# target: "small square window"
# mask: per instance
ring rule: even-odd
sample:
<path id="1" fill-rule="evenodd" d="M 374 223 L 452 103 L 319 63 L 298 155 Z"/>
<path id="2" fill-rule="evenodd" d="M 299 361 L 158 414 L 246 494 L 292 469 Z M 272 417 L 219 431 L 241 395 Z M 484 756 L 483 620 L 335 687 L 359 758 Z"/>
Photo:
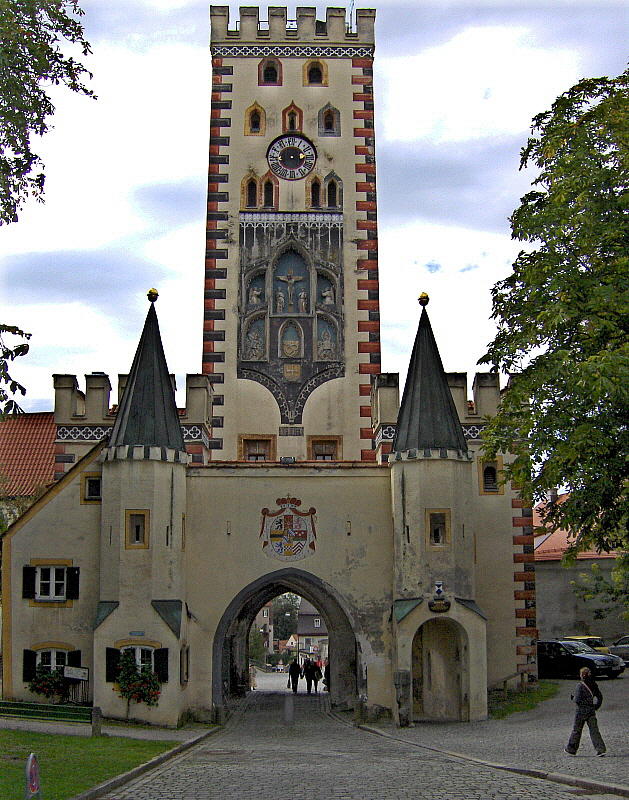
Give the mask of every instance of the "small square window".
<path id="1" fill-rule="evenodd" d="M 478 470 L 479 492 L 482 495 L 500 495 L 504 494 L 504 486 L 501 482 L 501 474 L 503 467 L 503 463 L 502 459 L 499 455 L 495 460 L 489 461 L 478 458 Z"/>
<path id="2" fill-rule="evenodd" d="M 308 438 L 308 459 L 314 461 L 337 461 L 341 460 L 341 437 L 312 436 Z"/>
<path id="3" fill-rule="evenodd" d="M 141 548 L 148 548 L 149 544 L 149 510 L 126 510 L 126 549 Z"/>
<path id="4" fill-rule="evenodd" d="M 441 549 L 450 545 L 450 530 L 451 526 L 450 513 L 450 509 L 426 509 L 426 539 L 428 547 Z"/>
<path id="5" fill-rule="evenodd" d="M 50 671 L 55 670 L 63 670 L 67 662 L 67 652 L 64 650 L 54 649 L 38 650 L 36 660 L 37 666 Z"/>
<path id="6" fill-rule="evenodd" d="M 81 477 L 81 503 L 100 503 L 102 499 L 102 477 L 100 473 L 84 473 Z"/>
<path id="7" fill-rule="evenodd" d="M 316 628 L 320 628 L 321 626 L 321 622 L 320 618 L 314 618 L 314 627 Z"/>
<path id="8" fill-rule="evenodd" d="M 269 609 L 264 607 L 262 616 L 265 618 L 268 618 L 269 614 Z"/>
<path id="9" fill-rule="evenodd" d="M 244 461 L 255 462 L 274 461 L 276 457 L 275 438 L 272 436 L 250 436 L 246 435 L 239 438 L 239 459 Z"/>

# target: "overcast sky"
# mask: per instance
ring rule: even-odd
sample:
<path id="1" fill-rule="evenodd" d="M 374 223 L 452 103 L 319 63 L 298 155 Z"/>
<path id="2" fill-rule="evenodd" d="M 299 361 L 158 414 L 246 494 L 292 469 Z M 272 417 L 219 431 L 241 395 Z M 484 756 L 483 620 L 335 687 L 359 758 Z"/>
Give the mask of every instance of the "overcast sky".
<path id="1" fill-rule="evenodd" d="M 97 102 L 66 92 L 56 94 L 55 130 L 35 145 L 46 164 L 46 204 L 29 203 L 17 224 L 0 227 L 0 265 L 2 272 L 2 321 L 32 332 L 31 354 L 15 363 L 13 372 L 28 387 L 25 410 L 52 409 L 52 373 L 86 373 L 105 370 L 112 378 L 129 369 L 147 309 L 146 292 L 153 285 L 161 292 L 157 307 L 168 364 L 182 389 L 186 372 L 200 373 L 210 70 L 208 3 L 192 0 L 83 0 L 85 31 L 94 53 L 86 62 L 92 73 Z M 518 171 L 520 149 L 526 140 L 531 118 L 582 77 L 620 74 L 627 61 L 628 4 L 601 0 L 548 0 L 369 2 L 355 1 L 358 8 L 378 7 L 375 82 L 383 371 L 405 373 L 418 319 L 417 294 L 430 292 L 429 311 L 446 371 L 473 371 L 494 333 L 490 317 L 492 284 L 506 275 L 519 248 L 511 239 L 508 219 L 534 175 Z M 231 4 L 232 21 L 238 17 L 237 4 Z M 326 5 L 317 3 L 321 19 Z M 296 4 L 287 5 L 292 18 Z"/>

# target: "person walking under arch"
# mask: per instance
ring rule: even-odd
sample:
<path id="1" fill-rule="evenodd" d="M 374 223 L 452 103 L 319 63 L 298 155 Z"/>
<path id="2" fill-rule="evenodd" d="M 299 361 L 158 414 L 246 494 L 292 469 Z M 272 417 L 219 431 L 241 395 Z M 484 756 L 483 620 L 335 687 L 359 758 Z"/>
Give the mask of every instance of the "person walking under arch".
<path id="1" fill-rule="evenodd" d="M 297 658 L 294 658 L 289 667 L 288 673 L 289 675 L 289 684 L 292 689 L 293 693 L 297 693 L 297 688 L 299 679 L 304 676 L 301 668 L 298 663 Z"/>
<path id="2" fill-rule="evenodd" d="M 588 667 L 582 667 L 580 671 L 580 681 L 571 697 L 577 705 L 573 727 L 568 744 L 564 749 L 567 754 L 572 756 L 576 755 L 580 743 L 583 727 L 587 723 L 594 748 L 597 756 L 604 756 L 606 752 L 606 747 L 599 730 L 596 714 L 602 703 L 602 694 Z"/>
<path id="3" fill-rule="evenodd" d="M 304 662 L 303 673 L 306 680 L 307 693 L 311 694 L 313 681 L 315 686 L 315 693 L 317 693 L 317 687 L 318 681 L 321 676 L 321 672 L 315 662 L 309 659 Z"/>

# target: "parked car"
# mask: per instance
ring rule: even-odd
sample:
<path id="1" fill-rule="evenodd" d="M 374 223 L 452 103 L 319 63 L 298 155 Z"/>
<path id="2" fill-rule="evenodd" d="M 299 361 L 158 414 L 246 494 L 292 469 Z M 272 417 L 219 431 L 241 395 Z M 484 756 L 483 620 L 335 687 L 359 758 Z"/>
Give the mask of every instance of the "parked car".
<path id="1" fill-rule="evenodd" d="M 623 659 L 625 666 L 629 666 L 629 635 L 623 635 L 609 647 L 609 652 Z"/>
<path id="2" fill-rule="evenodd" d="M 604 641 L 601 637 L 592 635 L 572 635 L 570 636 L 564 636 L 562 640 L 578 641 L 583 642 L 595 650 L 607 654 L 610 652 Z"/>
<path id="3" fill-rule="evenodd" d="M 618 677 L 625 669 L 623 660 L 615 655 L 600 653 L 581 641 L 565 640 L 543 640 L 537 642 L 538 664 L 538 673 L 541 678 L 561 677 L 578 678 L 579 670 L 585 666 L 590 668 L 595 678 L 604 675 L 611 678 Z"/>

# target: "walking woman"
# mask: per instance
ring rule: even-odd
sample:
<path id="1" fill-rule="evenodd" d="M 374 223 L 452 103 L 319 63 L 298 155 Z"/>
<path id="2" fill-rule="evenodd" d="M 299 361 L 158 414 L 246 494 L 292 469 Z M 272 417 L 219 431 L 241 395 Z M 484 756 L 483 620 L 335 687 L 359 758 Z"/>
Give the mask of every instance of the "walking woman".
<path id="1" fill-rule="evenodd" d="M 572 731 L 567 745 L 564 749 L 566 753 L 572 756 L 576 755 L 580 743 L 583 727 L 587 723 L 594 748 L 597 756 L 604 756 L 606 752 L 606 747 L 599 730 L 596 714 L 602 703 L 602 695 L 599 688 L 592 675 L 591 670 L 587 667 L 582 667 L 580 671 L 580 680 L 571 696 L 577 707 Z"/>

